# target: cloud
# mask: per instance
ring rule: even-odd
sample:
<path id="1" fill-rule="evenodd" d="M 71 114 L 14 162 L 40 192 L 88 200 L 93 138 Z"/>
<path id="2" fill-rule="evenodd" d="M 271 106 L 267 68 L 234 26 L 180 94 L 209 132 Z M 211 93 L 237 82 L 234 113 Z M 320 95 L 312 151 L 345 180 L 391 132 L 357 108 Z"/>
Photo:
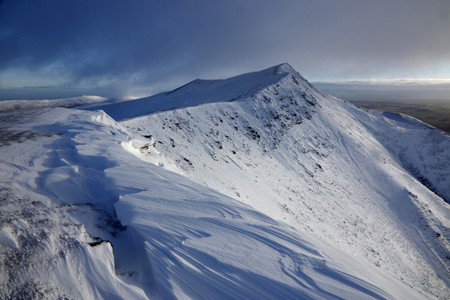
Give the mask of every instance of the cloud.
<path id="1" fill-rule="evenodd" d="M 446 0 L 399 0 L 361 1 L 355 0 L 279 1 L 257 0 L 237 1 L 217 1 L 195 0 L 190 1 L 100 0 L 61 1 L 57 0 L 5 0 L 0 3 L 0 80 L 6 81 L 12 73 L 20 73 L 27 83 L 46 77 L 60 87 L 64 86 L 108 90 L 114 95 L 131 91 L 156 91 L 169 88 L 198 77 L 207 78 L 220 78 L 260 69 L 287 61 L 309 79 L 341 79 L 395 76 L 400 77 L 424 77 L 443 76 L 449 72 L 450 60 L 448 30 L 450 23 L 450 2 Z"/>

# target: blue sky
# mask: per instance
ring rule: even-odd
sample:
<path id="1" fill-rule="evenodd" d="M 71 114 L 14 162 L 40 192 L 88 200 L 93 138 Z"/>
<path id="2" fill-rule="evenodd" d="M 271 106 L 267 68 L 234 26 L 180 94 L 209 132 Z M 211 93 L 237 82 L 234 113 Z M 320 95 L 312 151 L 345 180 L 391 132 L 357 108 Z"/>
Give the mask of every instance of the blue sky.
<path id="1" fill-rule="evenodd" d="M 379 0 L 375 1 L 353 0 L 278 1 L 258 0 L 220 1 L 194 0 L 189 1 L 115 0 L 66 1 L 56 0 L 2 0 L 0 4 L 0 98 L 46 98 L 85 94 L 93 94 L 110 97 L 131 95 L 140 96 L 168 90 L 197 78 L 223 78 L 287 62 L 310 81 L 387 80 L 402 78 L 416 79 L 450 79 L 450 0 Z"/>

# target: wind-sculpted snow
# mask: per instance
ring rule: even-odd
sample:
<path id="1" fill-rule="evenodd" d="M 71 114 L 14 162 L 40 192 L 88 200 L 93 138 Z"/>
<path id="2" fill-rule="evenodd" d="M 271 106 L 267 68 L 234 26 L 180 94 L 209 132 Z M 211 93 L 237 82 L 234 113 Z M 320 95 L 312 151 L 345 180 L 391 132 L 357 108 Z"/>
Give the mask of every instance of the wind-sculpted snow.
<path id="1" fill-rule="evenodd" d="M 189 297 L 195 299 L 340 299 L 372 297 L 376 299 L 384 299 L 387 294 L 369 284 L 341 271 L 333 269 L 322 254 L 292 231 L 284 228 L 272 220 L 210 190 L 169 174 L 160 174 L 152 183 L 162 188 L 158 193 L 148 190 L 122 197 L 116 205 L 120 220 L 126 224 L 134 227 L 141 235 L 152 266 L 152 273 L 145 291 L 150 298 L 157 296 L 166 299 Z M 122 167 L 112 168 L 113 175 L 127 173 Z M 140 170 L 141 173 L 152 172 L 146 168 Z M 116 185 L 130 185 L 121 180 Z M 336 290 L 330 288 L 337 285 Z"/>
<path id="2" fill-rule="evenodd" d="M 88 143 L 90 139 L 99 140 L 106 135 L 120 134 L 120 127 L 107 126 L 107 131 L 98 130 L 104 125 L 92 122 L 91 115 L 76 114 L 64 109 L 55 109 L 43 114 L 36 111 L 32 114 L 27 113 L 28 121 L 13 125 L 9 122 L 6 131 L 29 132 L 30 139 L 10 140 L 7 146 L 1 147 L 0 182 L 2 186 L 0 222 L 2 235 L 0 249 L 1 263 L 0 286 L 0 299 L 90 299 L 97 298 L 120 299 L 126 298 L 131 299 L 144 297 L 142 290 L 126 283 L 115 275 L 113 249 L 109 243 L 101 243 L 96 247 L 92 247 L 88 244 L 96 240 L 92 237 L 102 236 L 106 240 L 120 240 L 119 234 L 125 229 L 115 216 L 113 202 L 118 198 L 105 189 L 105 178 L 102 171 L 110 163 L 106 157 L 89 155 L 89 150 L 83 153 L 83 147 L 89 149 Z M 83 141 L 77 140 L 85 129 L 96 134 L 87 133 Z M 105 153 L 109 150 L 98 145 L 97 150 L 102 149 Z M 25 117 L 17 111 L 16 116 Z"/>

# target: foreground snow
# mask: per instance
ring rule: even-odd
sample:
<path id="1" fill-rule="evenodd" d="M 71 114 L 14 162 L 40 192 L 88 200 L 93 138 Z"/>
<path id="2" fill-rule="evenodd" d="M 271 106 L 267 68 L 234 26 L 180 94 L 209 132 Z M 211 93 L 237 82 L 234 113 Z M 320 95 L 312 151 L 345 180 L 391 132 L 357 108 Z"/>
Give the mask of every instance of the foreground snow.
<path id="1" fill-rule="evenodd" d="M 287 65 L 272 68 L 222 81 L 196 81 L 175 91 L 147 99 L 104 105 L 105 109 L 117 118 L 130 118 L 120 124 L 103 112 L 59 108 L 42 110 L 29 109 L 3 112 L 0 117 L 0 298 L 75 299 L 447 299 L 449 295 L 449 245 L 450 209 L 444 199 L 449 199 L 449 137 L 409 117 L 363 111 L 318 91 Z M 429 146 L 412 148 L 426 141 Z M 148 105 L 155 98 L 157 106 Z M 143 113 L 151 115 L 132 118 Z"/>
<path id="2" fill-rule="evenodd" d="M 143 162 L 137 153 L 126 150 L 122 144 L 133 138 L 124 129 L 103 113 L 58 109 L 54 109 L 35 116 L 28 116 L 31 120 L 7 130 L 28 131 L 34 137 L 21 141 L 10 141 L 10 145 L 1 147 L 2 217 L 1 258 L 1 298 L 11 297 L 101 299 L 160 299 L 182 298 L 205 299 L 303 299 L 427 298 L 427 295 L 409 287 L 378 269 L 351 257 L 305 233 L 301 233 L 279 223 L 247 206 L 155 164 Z M 114 249 L 108 241 L 93 247 L 88 244 L 95 242 L 94 236 L 111 241 Z"/>

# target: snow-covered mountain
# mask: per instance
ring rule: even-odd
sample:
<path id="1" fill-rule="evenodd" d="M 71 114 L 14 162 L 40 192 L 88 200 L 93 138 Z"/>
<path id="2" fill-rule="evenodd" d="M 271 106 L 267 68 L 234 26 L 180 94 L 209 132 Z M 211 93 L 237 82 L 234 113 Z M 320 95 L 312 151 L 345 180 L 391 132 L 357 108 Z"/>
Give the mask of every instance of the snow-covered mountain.
<path id="1" fill-rule="evenodd" d="M 286 63 L 272 68 L 223 80 L 196 80 L 176 90 L 146 98 L 116 103 L 91 105 L 88 110 L 62 109 L 9 111 L 1 114 L 0 207 L 0 298 L 150 299 L 447 299 L 450 295 L 450 136 L 415 119 L 403 115 L 362 110 L 317 90 Z"/>

